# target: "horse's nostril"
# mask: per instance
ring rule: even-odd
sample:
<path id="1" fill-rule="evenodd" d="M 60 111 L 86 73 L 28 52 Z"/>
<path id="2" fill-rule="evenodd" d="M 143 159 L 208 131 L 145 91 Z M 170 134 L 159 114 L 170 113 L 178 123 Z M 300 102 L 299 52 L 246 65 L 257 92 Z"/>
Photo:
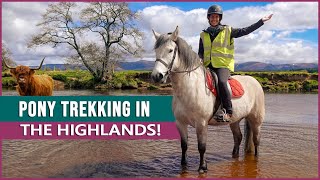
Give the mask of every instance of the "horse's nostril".
<path id="1" fill-rule="evenodd" d="M 160 73 L 158 74 L 159 82 L 162 78 L 163 79 L 164 76 Z"/>
<path id="2" fill-rule="evenodd" d="M 161 81 L 162 80 L 164 76 L 160 73 L 153 75 L 152 76 L 153 81 L 157 83 Z"/>

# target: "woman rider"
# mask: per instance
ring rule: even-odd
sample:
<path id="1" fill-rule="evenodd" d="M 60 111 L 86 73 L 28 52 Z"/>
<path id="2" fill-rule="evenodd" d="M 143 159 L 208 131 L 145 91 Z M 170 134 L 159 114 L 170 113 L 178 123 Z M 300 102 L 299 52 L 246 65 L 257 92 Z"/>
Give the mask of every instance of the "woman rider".
<path id="1" fill-rule="evenodd" d="M 200 34 L 199 46 L 198 55 L 202 59 L 205 66 L 208 67 L 217 74 L 218 78 L 218 89 L 219 94 L 222 104 L 222 111 L 217 111 L 222 113 L 216 114 L 218 122 L 229 122 L 233 112 L 232 111 L 231 95 L 230 94 L 227 86 L 227 82 L 230 75 L 230 71 L 234 72 L 234 42 L 233 38 L 241 37 L 250 33 L 254 31 L 263 25 L 266 21 L 270 20 L 273 14 L 262 18 L 257 22 L 248 27 L 244 28 L 233 28 L 227 25 L 222 25 L 221 22 L 223 15 L 222 8 L 218 5 L 212 5 L 207 12 L 207 18 L 210 26 Z"/>

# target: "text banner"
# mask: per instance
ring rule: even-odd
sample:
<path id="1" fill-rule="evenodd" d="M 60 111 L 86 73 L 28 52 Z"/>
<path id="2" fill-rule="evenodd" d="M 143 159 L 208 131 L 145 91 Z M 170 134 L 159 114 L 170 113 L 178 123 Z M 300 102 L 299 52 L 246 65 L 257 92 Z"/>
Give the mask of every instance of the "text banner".
<path id="1" fill-rule="evenodd" d="M 174 122 L 174 118 L 172 110 L 172 96 L 54 96 L 46 97 L 34 96 L 30 97 L 12 96 L 0 96 L 0 121 L 5 122 L 87 122 Z"/>
<path id="2" fill-rule="evenodd" d="M 113 139 L 133 140 L 146 139 L 179 139 L 179 135 L 178 131 L 174 122 L 146 123 L 147 122 L 135 123 L 126 122 L 124 123 L 105 123 L 107 122 L 99 123 L 60 122 L 46 123 L 33 122 L 31 123 L 5 122 L 0 122 L 0 139 L 98 139 L 104 140 Z"/>

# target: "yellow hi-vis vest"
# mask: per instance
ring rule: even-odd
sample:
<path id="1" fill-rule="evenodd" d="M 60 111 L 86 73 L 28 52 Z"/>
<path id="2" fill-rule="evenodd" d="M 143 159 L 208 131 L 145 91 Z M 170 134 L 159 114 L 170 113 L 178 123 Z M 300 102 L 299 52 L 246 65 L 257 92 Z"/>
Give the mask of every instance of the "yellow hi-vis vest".
<path id="1" fill-rule="evenodd" d="M 204 60 L 204 66 L 208 66 L 211 62 L 212 66 L 216 68 L 228 68 L 229 70 L 233 72 L 234 70 L 234 42 L 233 37 L 231 40 L 231 27 L 229 26 L 225 26 L 223 30 L 218 34 L 212 43 L 211 42 L 209 33 L 203 31 L 200 35 L 201 38 L 203 43 L 204 53 L 203 62 Z"/>

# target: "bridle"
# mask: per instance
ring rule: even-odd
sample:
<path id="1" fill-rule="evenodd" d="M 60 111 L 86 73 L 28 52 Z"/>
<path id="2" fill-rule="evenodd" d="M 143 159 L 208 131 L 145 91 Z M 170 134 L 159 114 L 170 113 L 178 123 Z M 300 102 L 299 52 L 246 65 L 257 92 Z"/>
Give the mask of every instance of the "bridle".
<path id="1" fill-rule="evenodd" d="M 157 63 L 157 61 L 161 63 L 167 68 L 167 72 L 166 72 L 165 76 L 167 76 L 171 73 L 174 61 L 178 50 L 178 46 L 176 44 L 176 46 L 173 53 L 173 57 L 170 64 L 167 64 L 166 62 L 161 59 L 156 59 L 155 63 L 156 61 Z"/>
<path id="2" fill-rule="evenodd" d="M 189 73 L 195 70 L 201 66 L 202 64 L 203 63 L 199 63 L 199 65 L 193 69 L 189 70 L 179 71 L 173 71 L 172 69 L 176 55 L 178 51 L 178 45 L 176 45 L 176 46 L 173 53 L 174 53 L 173 56 L 173 57 L 170 64 L 168 64 L 164 61 L 161 59 L 156 59 L 155 63 L 156 62 L 159 62 L 163 64 L 167 69 L 167 71 L 165 75 L 164 76 L 165 79 L 168 78 L 166 77 L 172 73 Z"/>

